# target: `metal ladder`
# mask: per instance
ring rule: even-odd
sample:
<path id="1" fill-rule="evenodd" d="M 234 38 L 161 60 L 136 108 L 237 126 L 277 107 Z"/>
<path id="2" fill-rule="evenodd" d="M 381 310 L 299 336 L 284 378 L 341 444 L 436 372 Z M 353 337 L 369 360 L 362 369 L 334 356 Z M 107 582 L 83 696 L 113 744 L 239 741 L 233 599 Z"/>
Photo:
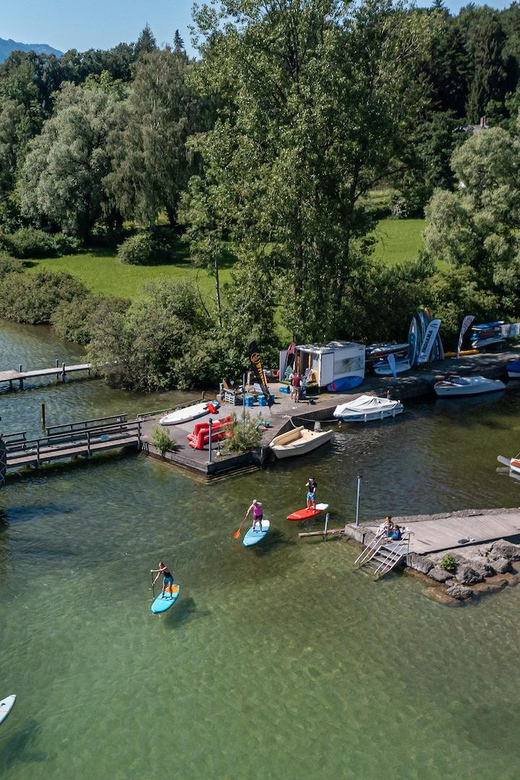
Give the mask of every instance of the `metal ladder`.
<path id="1" fill-rule="evenodd" d="M 380 535 L 373 538 L 358 557 L 355 562 L 358 568 L 366 567 L 371 571 L 373 578 L 378 579 L 386 574 L 403 561 L 409 553 L 410 533 L 409 529 L 405 527 L 403 538 L 398 542 L 383 542 Z"/>

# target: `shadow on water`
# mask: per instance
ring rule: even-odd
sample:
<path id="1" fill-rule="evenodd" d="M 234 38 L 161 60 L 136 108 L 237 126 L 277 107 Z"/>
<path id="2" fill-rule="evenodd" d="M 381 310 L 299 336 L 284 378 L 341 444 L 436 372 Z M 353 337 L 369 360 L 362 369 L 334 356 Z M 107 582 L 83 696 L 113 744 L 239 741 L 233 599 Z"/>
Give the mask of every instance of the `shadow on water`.
<path id="1" fill-rule="evenodd" d="M 34 719 L 29 719 L 23 728 L 13 735 L 0 749 L 0 772 L 8 769 L 17 762 L 27 763 L 44 762 L 53 758 L 54 756 L 48 752 L 38 751 L 31 751 L 31 746 L 36 738 L 41 727 Z M 15 713 L 11 713 L 10 718 L 16 717 Z"/>
<path id="2" fill-rule="evenodd" d="M 23 506 L 10 508 L 8 513 L 5 513 L 6 520 L 10 521 L 14 524 L 31 521 L 38 520 L 44 515 L 52 514 L 53 515 L 61 515 L 74 514 L 75 510 L 69 506 L 48 504 L 42 504 L 31 506 Z M 2 526 L 1 519 L 0 519 L 0 530 Z"/>
<path id="3" fill-rule="evenodd" d="M 279 548 L 285 546 L 294 546 L 297 542 L 286 538 L 282 531 L 276 530 L 271 530 L 259 543 L 254 546 L 253 551 L 256 556 L 262 556 L 270 554 Z"/>
<path id="4" fill-rule="evenodd" d="M 165 626 L 169 629 L 175 630 L 183 627 L 186 623 L 196 619 L 207 617 L 211 615 L 211 611 L 198 609 L 195 600 L 191 597 L 187 597 L 183 599 L 181 598 L 178 603 L 173 609 L 169 610 L 165 616 Z"/>

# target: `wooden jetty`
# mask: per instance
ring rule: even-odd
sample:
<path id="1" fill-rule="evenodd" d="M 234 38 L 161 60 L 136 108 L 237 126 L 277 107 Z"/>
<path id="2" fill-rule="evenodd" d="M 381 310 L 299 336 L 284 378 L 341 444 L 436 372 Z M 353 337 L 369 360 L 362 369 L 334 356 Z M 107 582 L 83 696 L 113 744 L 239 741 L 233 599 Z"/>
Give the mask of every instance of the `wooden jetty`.
<path id="1" fill-rule="evenodd" d="M 86 372 L 89 376 L 93 367 L 90 363 L 77 364 L 68 366 L 64 363 L 60 364 L 57 359 L 55 367 L 24 371 L 21 363 L 18 370 L 14 370 L 0 371 L 0 383 L 9 383 L 9 388 L 13 389 L 14 383 L 18 382 L 19 389 L 24 389 L 24 381 L 36 378 L 55 377 L 60 381 L 64 382 L 68 374 L 79 372 Z"/>
<path id="2" fill-rule="evenodd" d="M 20 434 L 4 437 L 6 449 L 6 470 L 28 466 L 33 466 L 37 468 L 42 464 L 83 456 L 89 458 L 98 453 L 130 447 L 135 447 L 139 452 L 142 444 L 141 422 L 139 420 L 116 422 L 106 422 L 107 418 L 97 420 L 84 421 L 81 425 L 77 422 L 73 430 L 57 432 L 40 438 L 28 439 L 25 434 Z"/>

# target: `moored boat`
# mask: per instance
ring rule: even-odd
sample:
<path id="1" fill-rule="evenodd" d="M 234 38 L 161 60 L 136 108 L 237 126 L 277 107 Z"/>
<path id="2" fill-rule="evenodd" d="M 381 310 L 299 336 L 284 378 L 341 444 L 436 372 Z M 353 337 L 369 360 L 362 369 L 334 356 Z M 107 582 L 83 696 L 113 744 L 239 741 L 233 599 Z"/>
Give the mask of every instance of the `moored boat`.
<path id="1" fill-rule="evenodd" d="M 303 425 L 292 430 L 277 436 L 270 442 L 269 446 L 277 458 L 281 459 L 307 453 L 313 450 L 331 440 L 333 433 L 331 430 L 323 431 L 313 431 L 306 429 Z"/>
<path id="2" fill-rule="evenodd" d="M 403 404 L 399 401 L 367 395 L 362 395 L 356 399 L 336 407 L 333 416 L 342 420 L 356 422 L 366 422 L 373 421 L 395 416 L 403 412 Z"/>
<path id="3" fill-rule="evenodd" d="M 458 377 L 444 380 L 437 382 L 434 386 L 435 393 L 441 397 L 450 397 L 467 396 L 480 394 L 500 391 L 505 389 L 504 383 L 500 381 L 477 375 L 478 376 Z"/>
<path id="4" fill-rule="evenodd" d="M 215 400 L 214 402 L 206 402 L 195 404 L 177 409 L 161 418 L 159 421 L 161 425 L 174 425 L 188 422 L 210 413 L 215 413 L 219 405 Z"/>

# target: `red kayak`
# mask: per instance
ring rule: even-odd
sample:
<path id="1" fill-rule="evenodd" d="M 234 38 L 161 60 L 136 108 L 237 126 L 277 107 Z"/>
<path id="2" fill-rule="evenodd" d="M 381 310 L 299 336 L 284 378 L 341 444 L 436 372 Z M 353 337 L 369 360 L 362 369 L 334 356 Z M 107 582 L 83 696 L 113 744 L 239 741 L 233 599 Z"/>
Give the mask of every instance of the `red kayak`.
<path id="1" fill-rule="evenodd" d="M 292 521 L 301 521 L 312 518 L 322 513 L 328 509 L 328 504 L 317 503 L 316 509 L 309 508 L 311 509 L 306 508 L 299 510 L 287 516 L 287 520 Z"/>

